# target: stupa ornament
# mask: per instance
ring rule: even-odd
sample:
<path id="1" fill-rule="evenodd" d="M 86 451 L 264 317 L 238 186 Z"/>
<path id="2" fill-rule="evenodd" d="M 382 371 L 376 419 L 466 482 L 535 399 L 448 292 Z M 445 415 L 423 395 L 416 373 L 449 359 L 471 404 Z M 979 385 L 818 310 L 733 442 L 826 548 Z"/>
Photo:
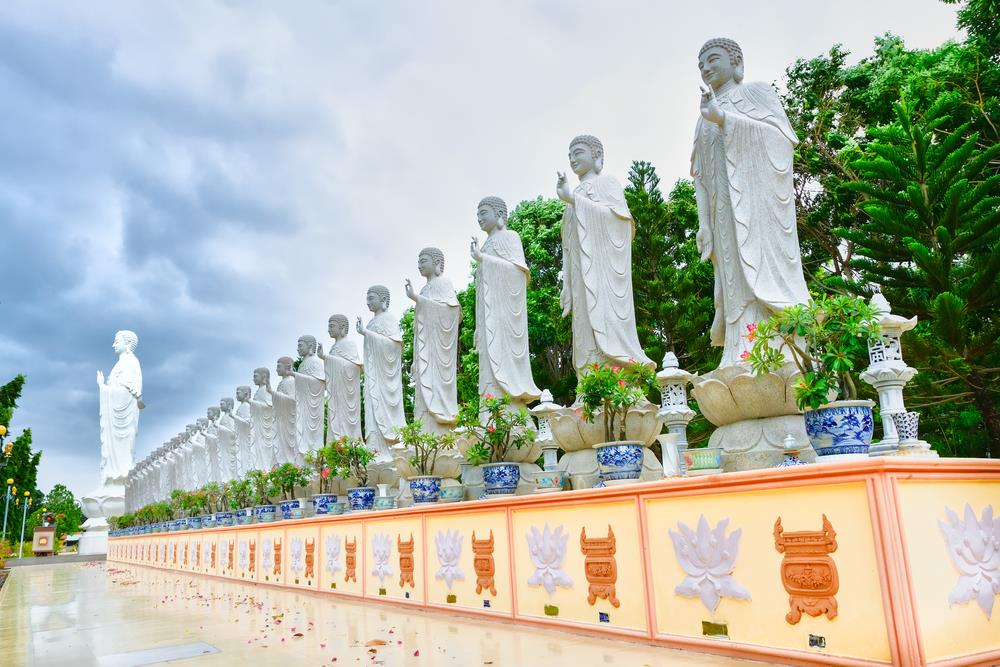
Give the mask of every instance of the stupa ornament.
<path id="1" fill-rule="evenodd" d="M 604 148 L 599 139 L 589 134 L 574 137 L 569 146 L 569 163 L 581 182 L 572 190 L 564 173 L 558 173 L 557 194 L 567 205 L 562 219 L 563 282 L 561 301 L 564 316 L 572 314 L 573 356 L 577 374 L 594 363 L 619 365 L 635 361 L 654 367 L 655 363 L 646 356 L 638 340 L 633 299 L 631 249 L 635 223 L 626 203 L 622 186 L 613 176 L 603 174 Z"/>

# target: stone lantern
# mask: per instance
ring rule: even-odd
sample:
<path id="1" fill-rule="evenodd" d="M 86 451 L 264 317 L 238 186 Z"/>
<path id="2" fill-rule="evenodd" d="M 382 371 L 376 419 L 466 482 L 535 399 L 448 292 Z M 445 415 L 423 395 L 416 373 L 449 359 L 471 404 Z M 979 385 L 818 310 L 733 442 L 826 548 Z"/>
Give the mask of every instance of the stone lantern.
<path id="1" fill-rule="evenodd" d="M 860 375 L 862 379 L 875 388 L 879 396 L 880 412 L 883 428 L 883 440 L 870 446 L 870 456 L 906 454 L 918 454 L 928 456 L 937 456 L 927 443 L 918 439 L 917 429 L 919 413 L 906 411 L 903 394 L 904 387 L 917 373 L 916 369 L 908 366 L 903 359 L 900 337 L 903 333 L 914 328 L 917 323 L 917 317 L 907 318 L 892 314 L 890 305 L 883 294 L 876 292 L 869 302 L 879 312 L 880 339 L 869 345 L 870 366 Z"/>
<path id="2" fill-rule="evenodd" d="M 668 351 L 664 357 L 662 364 L 663 368 L 656 376 L 661 389 L 661 405 L 658 414 L 663 419 L 669 433 L 677 435 L 676 442 L 681 475 L 686 472 L 684 453 L 688 446 L 686 431 L 687 425 L 696 414 L 689 406 L 686 385 L 698 376 L 679 368 L 679 363 L 675 353 Z M 668 456 L 664 452 L 663 457 L 665 462 Z"/>
<path id="3" fill-rule="evenodd" d="M 563 408 L 554 403 L 552 393 L 546 388 L 541 394 L 539 404 L 530 410 L 531 414 L 536 418 L 538 426 L 538 432 L 536 436 L 536 442 L 541 446 L 543 453 L 543 466 L 545 471 L 556 471 L 558 462 L 557 458 L 558 446 L 553 436 L 549 417 Z"/>

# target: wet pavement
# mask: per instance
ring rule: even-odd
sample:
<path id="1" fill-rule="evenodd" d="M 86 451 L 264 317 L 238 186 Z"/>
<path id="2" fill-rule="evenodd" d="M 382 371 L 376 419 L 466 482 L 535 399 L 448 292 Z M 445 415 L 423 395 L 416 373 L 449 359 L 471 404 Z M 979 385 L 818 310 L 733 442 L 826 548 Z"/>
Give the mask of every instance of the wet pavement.
<path id="1" fill-rule="evenodd" d="M 508 666 L 583 667 L 593 665 L 627 667 L 755 665 L 749 662 L 628 642 L 577 635 L 565 632 L 340 599 L 334 597 L 110 563 L 102 562 L 41 565 L 15 569 L 0 592 L 0 652 L 4 665 L 125 667 L 143 664 L 277 666 L 288 667 L 304 665 Z"/>

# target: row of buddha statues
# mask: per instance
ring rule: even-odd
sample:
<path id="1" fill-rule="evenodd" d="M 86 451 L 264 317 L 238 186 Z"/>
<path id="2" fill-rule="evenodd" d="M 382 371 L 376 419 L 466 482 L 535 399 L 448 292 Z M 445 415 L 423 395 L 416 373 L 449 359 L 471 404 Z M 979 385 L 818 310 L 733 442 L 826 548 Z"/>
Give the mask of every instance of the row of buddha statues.
<path id="1" fill-rule="evenodd" d="M 130 473 L 127 488 L 132 508 L 167 496 L 172 488 L 195 488 L 207 482 L 235 479 L 251 469 L 302 461 L 305 454 L 324 445 L 324 419 L 327 442 L 343 436 L 361 437 L 386 465 L 404 421 L 402 374 L 403 338 L 398 318 L 390 313 L 390 289 L 376 284 L 367 291 L 368 323 L 358 317 L 355 327 L 363 342 L 361 355 L 349 336 L 350 320 L 343 313 L 330 316 L 328 333 L 334 340 L 328 351 L 310 334 L 298 339 L 298 366 L 286 355 L 276 361 L 277 385 L 266 367 L 254 370 L 252 385 L 237 386 L 235 400 L 227 397 L 146 458 Z M 698 249 L 715 271 L 715 318 L 708 336 L 724 350 L 720 369 L 737 366 L 750 346 L 744 329 L 791 304 L 808 301 L 797 235 L 792 182 L 793 151 L 797 140 L 773 87 L 765 83 L 743 83 L 743 54 L 737 42 L 724 38 L 709 39 L 699 52 L 698 64 L 703 82 L 691 167 L 699 213 Z M 561 226 L 563 258 L 561 302 L 564 316 L 572 316 L 573 362 L 578 374 L 593 364 L 654 363 L 644 352 L 637 336 L 632 279 L 632 242 L 636 228 L 620 180 L 603 172 L 604 146 L 597 137 L 582 134 L 569 141 L 568 161 L 580 183 L 572 187 L 564 173 L 557 173 L 556 194 L 566 204 Z M 532 376 L 526 298 L 529 270 L 520 236 L 507 226 L 508 207 L 501 197 L 489 196 L 478 202 L 477 221 L 486 238 L 469 244 L 475 270 L 475 350 L 479 358 L 479 392 L 510 397 L 514 406 L 527 406 L 541 396 Z M 429 430 L 454 429 L 458 411 L 456 382 L 460 307 L 453 284 L 444 276 L 445 260 L 442 251 L 430 246 L 419 252 L 418 269 L 425 282 L 418 292 L 407 279 L 404 292 L 414 302 L 412 379 L 415 417 Z"/>

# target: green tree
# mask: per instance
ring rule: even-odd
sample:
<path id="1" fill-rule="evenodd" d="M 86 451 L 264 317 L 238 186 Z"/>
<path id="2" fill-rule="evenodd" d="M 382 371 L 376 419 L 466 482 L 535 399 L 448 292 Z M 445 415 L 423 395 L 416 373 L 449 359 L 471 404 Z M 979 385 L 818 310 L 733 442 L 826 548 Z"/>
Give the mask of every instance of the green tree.
<path id="1" fill-rule="evenodd" d="M 32 452 L 31 447 L 32 438 L 30 429 L 26 429 L 16 437 L 12 437 L 9 430 L 11 421 L 25 382 L 24 375 L 19 375 L 0 388 L 0 425 L 3 425 L 6 435 L 0 438 L 0 449 L 5 453 L 0 455 L 0 461 L 6 460 L 6 464 L 0 470 L 0 475 L 5 483 L 7 479 L 13 479 L 21 504 L 25 499 L 24 493 L 29 492 L 34 503 L 41 497 L 37 485 L 37 472 L 42 452 Z M 18 538 L 21 530 L 23 511 L 20 504 L 15 505 L 12 500 L 6 526 L 8 540 Z M 5 456 L 8 451 L 10 456 Z"/>

